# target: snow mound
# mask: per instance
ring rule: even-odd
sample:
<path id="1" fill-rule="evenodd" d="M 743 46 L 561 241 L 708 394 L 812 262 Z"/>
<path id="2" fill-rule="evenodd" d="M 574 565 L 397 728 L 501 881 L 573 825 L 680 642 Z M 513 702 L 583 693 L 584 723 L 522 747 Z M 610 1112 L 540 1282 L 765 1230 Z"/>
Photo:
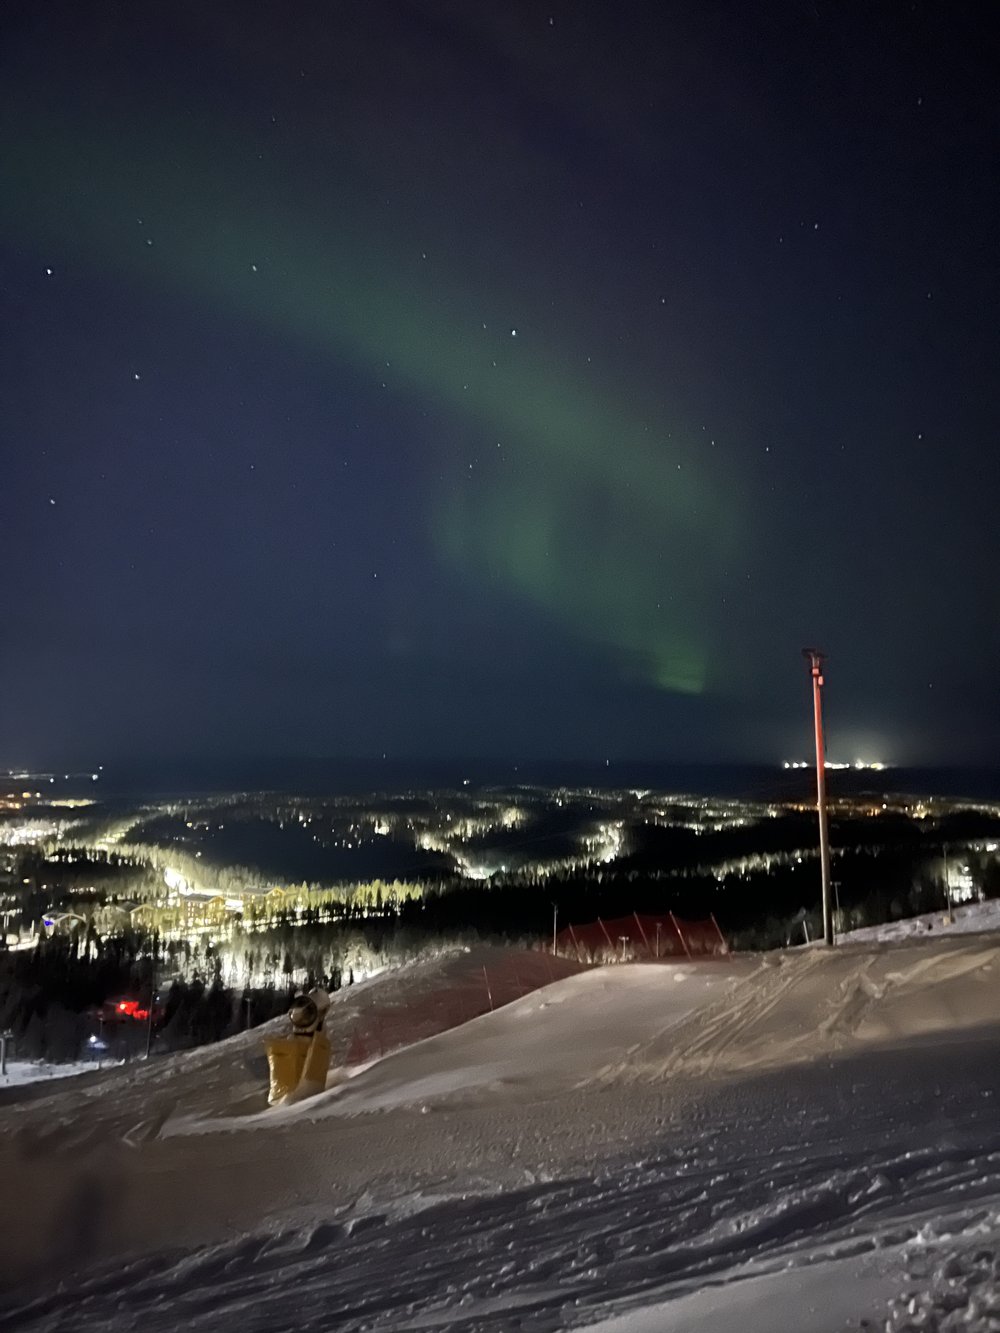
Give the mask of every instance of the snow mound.
<path id="1" fill-rule="evenodd" d="M 58 1092 L 39 1096 L 39 1089 L 24 1089 L 32 1098 L 19 1107 L 5 1100 L 13 1126 L 40 1146 L 81 1149 L 89 1144 L 154 1136 L 163 1122 L 177 1113 L 202 1116 L 248 1116 L 266 1107 L 267 1076 L 264 1043 L 268 1037 L 288 1031 L 283 1017 L 220 1042 L 194 1050 L 96 1071 L 92 1065 L 75 1086 L 69 1102 Z M 501 1007 L 545 984 L 581 972 L 581 964 L 534 951 L 482 947 L 441 953 L 398 968 L 389 969 L 334 993 L 324 1028 L 331 1040 L 334 1067 L 368 1064 L 395 1049 L 453 1027 L 495 1007 Z"/>
<path id="2" fill-rule="evenodd" d="M 636 1051 L 756 972 L 752 960 L 731 958 L 705 963 L 637 964 L 598 968 L 557 981 L 498 1010 L 415 1043 L 353 1071 L 333 1071 L 326 1095 L 250 1118 L 190 1118 L 164 1126 L 164 1134 L 273 1125 L 277 1117 L 309 1120 L 415 1106 L 422 1112 L 443 1104 L 466 1105 L 549 1095 L 589 1084 L 612 1068 L 624 1049 Z"/>
<path id="3" fill-rule="evenodd" d="M 757 971 L 716 1001 L 624 1057 L 608 1074 L 614 1078 L 672 1078 L 762 1070 L 820 1058 L 870 1045 L 889 1044 L 996 1022 L 996 988 L 1000 978 L 1000 943 L 994 938 L 943 940 L 921 946 L 916 940 L 890 948 L 885 943 L 844 945 L 833 951 L 821 946 L 762 955 Z"/>

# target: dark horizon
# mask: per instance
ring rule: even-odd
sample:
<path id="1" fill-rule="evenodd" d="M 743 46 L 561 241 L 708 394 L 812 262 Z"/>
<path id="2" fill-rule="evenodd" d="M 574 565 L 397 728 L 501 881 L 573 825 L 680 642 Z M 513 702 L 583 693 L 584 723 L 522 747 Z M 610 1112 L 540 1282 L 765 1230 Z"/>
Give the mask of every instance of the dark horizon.
<path id="1" fill-rule="evenodd" d="M 812 758 L 804 753 L 792 757 L 807 766 L 787 769 L 781 761 L 666 761 L 651 759 L 532 759 L 422 756 L 349 759 L 311 756 L 164 757 L 103 765 L 95 782 L 90 767 L 65 765 L 0 772 L 0 781 L 12 782 L 11 771 L 54 776 L 51 792 L 41 789 L 42 803 L 47 795 L 80 794 L 93 797 L 98 803 L 233 794 L 293 794 L 315 797 L 363 797 L 372 793 L 401 794 L 408 790 L 475 791 L 523 787 L 550 790 L 562 787 L 622 791 L 642 789 L 695 796 L 744 798 L 759 801 L 813 801 L 815 794 L 815 773 Z M 828 796 L 833 799 L 879 793 L 989 802 L 1000 801 L 1000 765 L 904 765 L 880 769 L 845 767 L 838 765 L 827 773 Z"/>

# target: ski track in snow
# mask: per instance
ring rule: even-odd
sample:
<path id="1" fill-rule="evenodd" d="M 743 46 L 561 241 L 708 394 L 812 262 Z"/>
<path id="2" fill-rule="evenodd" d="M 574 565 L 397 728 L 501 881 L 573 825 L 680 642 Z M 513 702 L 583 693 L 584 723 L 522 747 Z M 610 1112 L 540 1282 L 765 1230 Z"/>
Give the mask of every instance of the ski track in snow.
<path id="1" fill-rule="evenodd" d="M 839 1130 L 836 1123 L 850 1108 L 839 1087 L 833 1104 L 818 1105 L 814 1095 L 784 1103 L 783 1124 L 793 1142 L 780 1155 L 766 1132 L 775 1088 L 761 1088 L 758 1097 L 736 1102 L 737 1129 L 720 1132 L 704 1127 L 642 1163 L 603 1164 L 596 1176 L 549 1182 L 485 1197 L 410 1199 L 398 1210 L 361 1212 L 164 1258 L 139 1260 L 21 1308 L 0 1322 L 4 1329 L 170 1329 L 182 1322 L 191 1329 L 227 1327 L 266 1331 L 284 1327 L 292 1304 L 296 1329 L 556 1329 L 590 1322 L 611 1307 L 642 1305 L 751 1264 L 758 1273 L 796 1259 L 842 1255 L 912 1239 L 926 1215 L 946 1204 L 958 1231 L 982 1223 L 1000 1189 L 1000 1128 L 994 1122 L 996 1086 L 980 1088 L 989 1110 L 971 1124 L 942 1097 L 936 1115 L 948 1143 L 932 1148 L 902 1148 L 897 1123 L 888 1134 L 878 1119 Z M 907 1138 L 912 1143 L 926 1137 L 923 1099 L 912 1100 Z M 707 1126 L 714 1117 L 702 1112 L 695 1125 Z M 872 1092 L 854 1082 L 850 1093 Z M 882 1140 L 872 1152 L 871 1135 Z"/>
<path id="2" fill-rule="evenodd" d="M 28 1333 L 111 1330 L 337 1330 L 543 1333 L 607 1320 L 622 1332 L 663 1301 L 662 1328 L 704 1290 L 774 1280 L 789 1272 L 807 1289 L 810 1272 L 875 1256 L 886 1263 L 881 1313 L 866 1325 L 831 1306 L 827 1329 L 990 1328 L 1000 1195 L 1000 1029 L 981 1015 L 996 1009 L 995 943 L 968 941 L 958 948 L 844 952 L 833 974 L 821 951 L 760 965 L 703 995 L 696 1012 L 673 997 L 669 969 L 660 973 L 669 1022 L 660 1014 L 610 1062 L 601 1056 L 585 1081 L 567 1052 L 562 1084 L 517 1085 L 517 1060 L 506 1069 L 512 1085 L 493 1086 L 485 1061 L 481 1086 L 456 1090 L 445 1076 L 437 1099 L 413 1106 L 405 1078 L 465 1058 L 479 1028 L 484 1044 L 532 1014 L 559 1018 L 558 1037 L 573 1033 L 571 1007 L 532 998 L 380 1062 L 348 1085 L 353 1103 L 332 1092 L 267 1130 L 220 1132 L 227 1120 L 163 1140 L 170 1109 L 132 1136 L 138 1150 L 211 1155 L 239 1142 L 245 1173 L 261 1170 L 261 1206 L 236 1235 L 206 1244 L 164 1247 L 65 1276 L 64 1288 L 24 1291 L 0 1309 L 0 1329 Z M 262 1167 L 271 1152 L 307 1154 L 314 1134 L 316 1199 L 309 1207 L 267 1207 L 272 1177 Z M 381 1151 L 371 1167 L 372 1186 L 346 1193 L 327 1184 L 347 1180 L 352 1154 Z M 607 1013 L 618 990 L 641 997 L 649 978 L 622 968 L 601 999 Z M 558 983 L 552 994 L 584 998 L 600 983 L 600 973 Z M 965 1006 L 970 1025 L 956 1032 L 942 1024 L 955 1006 Z M 155 1212 L 168 1181 L 153 1173 L 147 1207 Z M 191 1209 L 199 1209 L 197 1182 L 191 1182 Z M 586 1027 L 573 1034 L 585 1049 Z"/>

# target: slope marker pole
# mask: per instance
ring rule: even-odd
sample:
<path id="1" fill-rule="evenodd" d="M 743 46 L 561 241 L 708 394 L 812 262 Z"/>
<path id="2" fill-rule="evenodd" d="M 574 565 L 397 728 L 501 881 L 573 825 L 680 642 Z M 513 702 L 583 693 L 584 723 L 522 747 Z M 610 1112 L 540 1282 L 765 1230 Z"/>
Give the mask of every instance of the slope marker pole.
<path id="1" fill-rule="evenodd" d="M 814 717 L 817 787 L 817 811 L 819 828 L 824 941 L 829 946 L 834 944 L 831 891 L 830 853 L 826 801 L 825 758 L 821 691 L 824 684 L 822 664 L 825 656 L 818 650 L 806 648 L 802 654 L 809 661 L 813 688 Z"/>

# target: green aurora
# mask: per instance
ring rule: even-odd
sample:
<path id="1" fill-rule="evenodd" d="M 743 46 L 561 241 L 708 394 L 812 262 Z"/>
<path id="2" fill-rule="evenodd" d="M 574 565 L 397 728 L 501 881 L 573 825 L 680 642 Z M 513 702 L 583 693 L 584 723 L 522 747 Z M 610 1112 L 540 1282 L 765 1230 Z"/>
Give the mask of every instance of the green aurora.
<path id="1" fill-rule="evenodd" d="M 235 142 L 208 155 L 183 129 L 161 123 L 154 134 L 82 120 L 71 133 L 38 119 L 33 132 L 21 125 L 6 170 L 8 192 L 27 238 L 91 266 L 101 266 L 275 332 L 336 361 L 391 377 L 392 386 L 455 422 L 454 439 L 503 441 L 495 454 L 484 448 L 468 467 L 467 446 L 441 445 L 450 467 L 429 459 L 436 475 L 444 471 L 427 521 L 441 561 L 478 587 L 489 581 L 536 606 L 573 635 L 608 651 L 623 673 L 665 690 L 698 693 L 709 685 L 709 652 L 699 608 L 718 593 L 718 577 L 736 542 L 738 511 L 729 487 L 671 439 L 686 437 L 651 396 L 626 383 L 600 387 L 596 374 L 573 369 L 586 361 L 570 336 L 556 354 L 528 329 L 486 327 L 479 314 L 505 304 L 456 262 L 442 285 L 440 270 L 429 282 L 414 263 L 413 248 L 358 199 L 337 200 L 328 184 L 308 204 L 277 207 L 247 190 Z M 219 160 L 234 163 L 228 176 L 212 167 Z"/>

